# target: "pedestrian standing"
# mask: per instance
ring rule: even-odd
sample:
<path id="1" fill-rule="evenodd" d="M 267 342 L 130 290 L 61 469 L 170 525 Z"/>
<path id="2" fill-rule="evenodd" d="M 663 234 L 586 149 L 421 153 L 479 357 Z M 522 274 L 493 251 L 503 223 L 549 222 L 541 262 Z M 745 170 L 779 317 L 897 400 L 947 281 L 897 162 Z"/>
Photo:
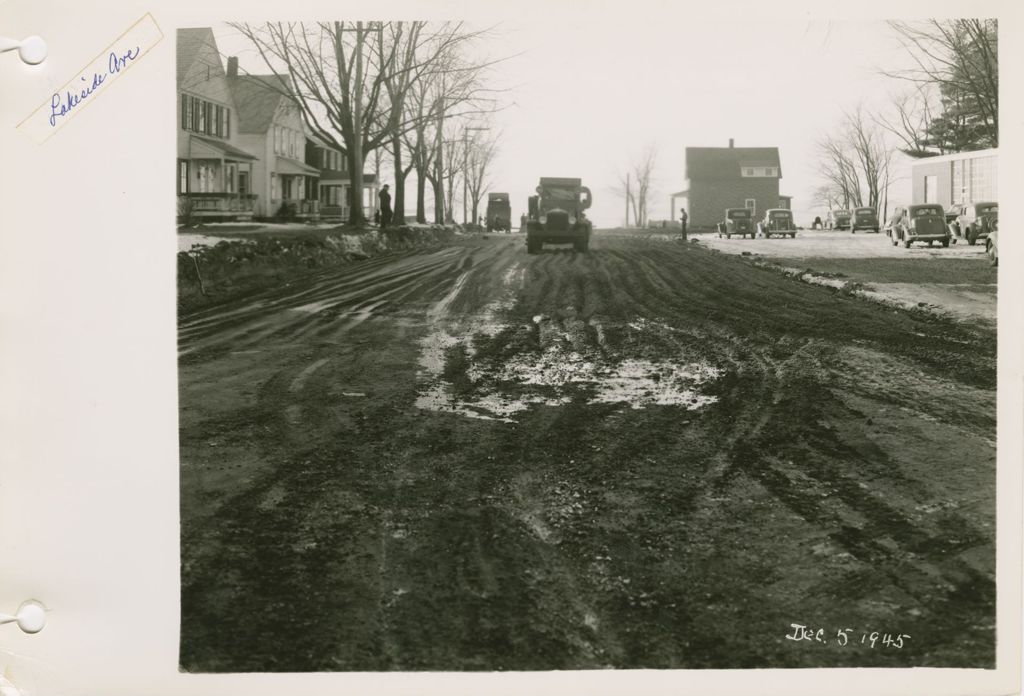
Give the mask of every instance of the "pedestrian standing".
<path id="1" fill-rule="evenodd" d="M 687 241 L 687 228 L 688 216 L 685 208 L 681 208 L 680 212 L 681 232 L 681 237 L 682 241 Z"/>
<path id="2" fill-rule="evenodd" d="M 385 227 L 389 226 L 392 218 L 391 197 L 388 184 L 384 184 L 379 192 L 380 212 L 380 219 L 381 227 Z"/>

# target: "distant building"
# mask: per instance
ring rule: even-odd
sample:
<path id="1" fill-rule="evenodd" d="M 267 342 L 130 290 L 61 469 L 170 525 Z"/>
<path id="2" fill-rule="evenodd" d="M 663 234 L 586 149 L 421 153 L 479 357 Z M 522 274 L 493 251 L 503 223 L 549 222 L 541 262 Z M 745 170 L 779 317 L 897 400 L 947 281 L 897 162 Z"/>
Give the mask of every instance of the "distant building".
<path id="1" fill-rule="evenodd" d="M 178 107 L 176 192 L 178 196 L 179 216 L 197 219 L 250 219 L 253 215 L 257 199 L 250 186 L 253 165 L 257 158 L 241 146 L 238 129 L 237 109 L 220 58 L 212 30 L 208 28 L 190 28 L 177 31 L 177 101 Z"/>
<path id="2" fill-rule="evenodd" d="M 937 203 L 946 208 L 957 203 L 996 201 L 998 194 L 998 149 L 987 149 L 926 158 L 914 161 L 911 165 L 912 204 Z"/>
<path id="3" fill-rule="evenodd" d="M 672 220 L 677 219 L 680 208 L 686 208 L 690 227 L 711 228 L 724 218 L 726 208 L 750 207 L 756 216 L 771 208 L 791 208 L 791 197 L 779 195 L 779 180 L 782 176 L 778 147 L 736 148 L 730 138 L 728 147 L 721 148 L 701 147 L 688 147 L 685 152 L 686 188 L 671 195 Z"/>

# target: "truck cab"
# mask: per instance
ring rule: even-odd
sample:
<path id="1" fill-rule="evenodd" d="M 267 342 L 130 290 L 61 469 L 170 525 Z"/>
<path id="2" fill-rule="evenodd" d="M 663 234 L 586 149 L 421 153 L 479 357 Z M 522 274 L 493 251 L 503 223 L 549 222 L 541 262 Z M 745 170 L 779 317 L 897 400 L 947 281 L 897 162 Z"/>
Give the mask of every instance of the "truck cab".
<path id="1" fill-rule="evenodd" d="M 585 210 L 592 205 L 591 190 L 583 185 L 580 178 L 564 178 L 542 177 L 536 189 L 537 195 L 529 198 L 527 221 L 527 251 L 531 254 L 539 253 L 545 244 L 572 244 L 576 252 L 587 252 L 593 224 L 586 218 Z"/>
<path id="2" fill-rule="evenodd" d="M 489 193 L 486 211 L 486 228 L 488 232 L 497 230 L 502 231 L 511 231 L 511 211 L 509 193 L 495 193 Z"/>

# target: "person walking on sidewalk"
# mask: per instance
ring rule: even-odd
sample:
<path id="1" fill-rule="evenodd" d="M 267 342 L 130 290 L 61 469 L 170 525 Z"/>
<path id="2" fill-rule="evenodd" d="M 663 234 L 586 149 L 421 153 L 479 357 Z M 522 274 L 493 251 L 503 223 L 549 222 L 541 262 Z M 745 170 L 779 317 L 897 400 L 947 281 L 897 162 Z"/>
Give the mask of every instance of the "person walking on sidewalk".
<path id="1" fill-rule="evenodd" d="M 379 192 L 380 212 L 380 223 L 382 228 L 389 226 L 392 218 L 391 197 L 388 184 L 384 184 Z"/>

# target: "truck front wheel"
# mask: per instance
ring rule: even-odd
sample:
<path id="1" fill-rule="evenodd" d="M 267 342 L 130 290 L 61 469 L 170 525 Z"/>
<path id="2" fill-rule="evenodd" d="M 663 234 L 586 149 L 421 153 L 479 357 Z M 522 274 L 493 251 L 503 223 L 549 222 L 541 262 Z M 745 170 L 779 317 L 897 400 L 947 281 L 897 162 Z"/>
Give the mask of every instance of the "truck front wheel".
<path id="1" fill-rule="evenodd" d="M 588 251 L 589 241 L 588 239 L 582 239 L 584 240 L 579 240 L 574 243 L 574 250 L 577 252 L 584 253 Z"/>

